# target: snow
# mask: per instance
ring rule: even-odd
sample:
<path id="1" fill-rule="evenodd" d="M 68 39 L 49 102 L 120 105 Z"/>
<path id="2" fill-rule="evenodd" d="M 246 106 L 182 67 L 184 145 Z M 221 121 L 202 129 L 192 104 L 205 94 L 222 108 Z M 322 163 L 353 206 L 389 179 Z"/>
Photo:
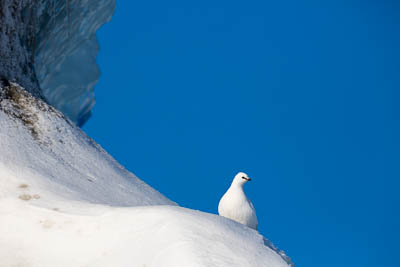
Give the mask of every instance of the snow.
<path id="1" fill-rule="evenodd" d="M 0 226 L 2 237 L 0 241 L 0 258 L 4 259 L 0 266 L 38 266 L 42 267 L 63 266 L 175 266 L 288 266 L 281 257 L 273 251 L 264 246 L 262 236 L 255 231 L 232 221 L 218 216 L 173 206 L 149 206 L 125 208 L 97 207 L 83 206 L 79 208 L 95 211 L 95 215 L 78 215 L 71 212 L 62 212 L 36 207 L 26 202 L 8 199 L 0 202 L 1 217 Z"/>
<path id="2" fill-rule="evenodd" d="M 169 200 L 125 169 L 119 164 L 81 130 L 68 120 L 59 112 L 42 102 L 30 96 L 21 88 L 14 84 L 9 89 L 14 94 L 18 95 L 17 102 L 11 99 L 3 99 L 0 104 L 0 150 L 0 167 L 7 168 L 8 176 L 17 177 L 20 183 L 29 185 L 38 194 L 42 196 L 38 201 L 47 204 L 46 198 L 77 200 L 116 206 L 125 206 L 175 204 Z M 15 192 L 0 189 L 0 194 L 15 194 Z M 0 180 L 2 184 L 7 180 L 11 180 L 5 175 L 1 175 Z"/>
<path id="3" fill-rule="evenodd" d="M 23 267 L 52 267 L 91 266 L 95 267 L 156 266 L 253 266 L 284 267 L 290 265 L 285 257 L 266 239 L 256 231 L 229 219 L 216 215 L 179 207 L 171 201 L 119 165 L 116 161 L 59 112 L 30 95 L 16 84 L 10 84 L 0 96 L 0 267 L 18 266 Z"/>

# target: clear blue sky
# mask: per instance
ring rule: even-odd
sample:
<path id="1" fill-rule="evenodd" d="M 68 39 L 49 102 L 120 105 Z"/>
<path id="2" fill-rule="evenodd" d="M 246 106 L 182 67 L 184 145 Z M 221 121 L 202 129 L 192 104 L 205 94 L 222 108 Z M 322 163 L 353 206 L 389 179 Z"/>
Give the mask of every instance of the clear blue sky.
<path id="1" fill-rule="evenodd" d="M 170 198 L 183 206 L 217 214 L 217 204 L 237 171 L 246 171 L 253 179 L 245 188 L 255 205 L 259 219 L 259 231 L 290 255 L 297 266 L 312 267 L 330 266 L 397 267 L 399 247 L 400 127 L 400 1 L 341 0 L 329 1 L 310 0 L 258 1 L 141 1 L 117 0 L 117 9 L 112 22 L 104 26 L 98 34 L 101 49 L 98 60 L 103 74 L 96 88 L 97 101 L 92 119 L 82 128 L 128 169 Z"/>

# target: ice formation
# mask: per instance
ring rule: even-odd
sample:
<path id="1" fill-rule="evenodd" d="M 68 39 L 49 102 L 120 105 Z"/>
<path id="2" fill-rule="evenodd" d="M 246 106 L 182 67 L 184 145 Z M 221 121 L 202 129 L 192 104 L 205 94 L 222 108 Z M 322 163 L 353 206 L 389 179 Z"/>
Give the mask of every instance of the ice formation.
<path id="1" fill-rule="evenodd" d="M 49 0 L 45 1 L 25 0 L 6 0 L 0 2 L 0 77 L 5 77 L 9 80 L 17 82 L 34 95 L 42 98 L 61 111 L 75 123 L 79 126 L 83 125 L 90 116 L 95 101 L 93 88 L 99 78 L 100 72 L 96 63 L 96 58 L 98 50 L 98 45 L 95 33 L 100 26 L 111 19 L 115 6 L 115 0 Z"/>
<path id="2" fill-rule="evenodd" d="M 37 36 L 37 46 L 35 50 L 35 68 L 37 77 L 44 96 L 54 106 L 60 110 L 79 126 L 83 125 L 91 115 L 91 110 L 95 102 L 93 89 L 99 78 L 100 72 L 96 62 L 96 58 L 98 51 L 98 43 L 95 35 L 98 28 L 111 19 L 115 6 L 115 0 L 49 0 L 44 2 L 39 18 L 40 27 Z"/>

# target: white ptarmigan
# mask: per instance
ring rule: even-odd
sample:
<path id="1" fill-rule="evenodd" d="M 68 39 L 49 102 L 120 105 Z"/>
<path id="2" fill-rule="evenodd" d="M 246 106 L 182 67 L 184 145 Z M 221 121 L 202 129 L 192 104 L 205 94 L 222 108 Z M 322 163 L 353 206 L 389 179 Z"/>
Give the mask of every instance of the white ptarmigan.
<path id="1" fill-rule="evenodd" d="M 246 173 L 240 172 L 234 177 L 231 185 L 225 194 L 224 194 L 219 203 L 218 208 L 219 215 L 236 221 L 249 227 L 257 230 L 258 222 L 255 209 L 252 203 L 246 196 L 243 190 L 243 185 L 247 182 L 251 180 Z"/>

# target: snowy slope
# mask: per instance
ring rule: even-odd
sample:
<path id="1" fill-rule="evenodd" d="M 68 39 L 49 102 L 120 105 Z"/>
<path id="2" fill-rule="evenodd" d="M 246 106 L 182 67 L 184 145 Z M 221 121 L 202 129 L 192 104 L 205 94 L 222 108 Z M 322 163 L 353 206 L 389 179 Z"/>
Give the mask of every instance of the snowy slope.
<path id="1" fill-rule="evenodd" d="M 223 217 L 179 207 L 122 167 L 79 129 L 53 108 L 31 96 L 18 85 L 3 83 L 4 90 L 0 90 L 0 172 L 0 267 L 18 266 L 25 267 L 56 267 L 91 266 L 95 267 L 152 266 L 252 266 L 283 267 L 290 265 L 285 257 L 279 254 L 273 246 L 256 231 Z"/>
<path id="2" fill-rule="evenodd" d="M 20 184 L 27 184 L 37 194 L 42 196 L 38 201 L 47 204 L 46 197 L 57 199 L 79 200 L 102 204 L 122 206 L 169 204 L 173 203 L 129 172 L 120 165 L 79 129 L 71 123 L 60 113 L 40 100 L 32 97 L 21 88 L 14 84 L 7 88 L 4 99 L 0 102 L 0 173 L 5 170 L 9 173 L 0 175 L 0 182 L 10 187 Z M 0 196 L 15 197 L 16 191 L 9 188 L 0 188 Z M 14 182 L 13 177 L 19 177 Z"/>

